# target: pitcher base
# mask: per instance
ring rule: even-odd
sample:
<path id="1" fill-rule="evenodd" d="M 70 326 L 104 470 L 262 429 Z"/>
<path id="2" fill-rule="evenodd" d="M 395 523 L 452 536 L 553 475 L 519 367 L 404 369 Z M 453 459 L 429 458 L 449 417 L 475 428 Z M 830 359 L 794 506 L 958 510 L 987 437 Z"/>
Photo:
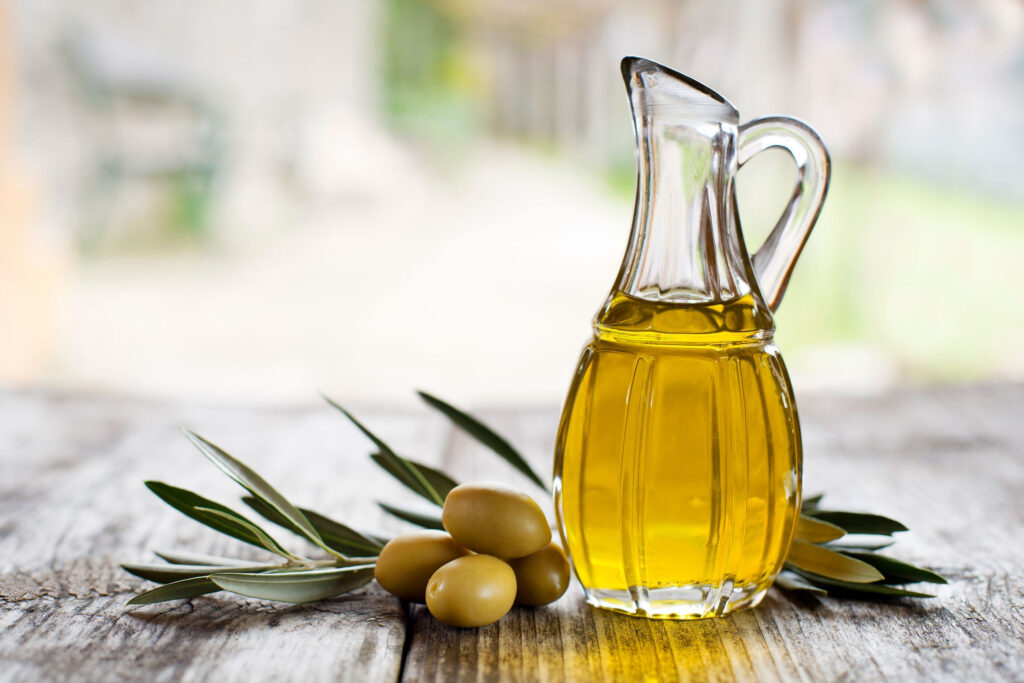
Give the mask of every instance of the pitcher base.
<path id="1" fill-rule="evenodd" d="M 585 589 L 586 599 L 591 606 L 639 617 L 662 619 L 698 619 L 723 616 L 734 611 L 755 606 L 762 600 L 767 590 L 767 586 L 734 587 L 731 580 L 720 586 L 694 585 L 650 589 L 631 587 L 629 591 L 602 589 Z"/>

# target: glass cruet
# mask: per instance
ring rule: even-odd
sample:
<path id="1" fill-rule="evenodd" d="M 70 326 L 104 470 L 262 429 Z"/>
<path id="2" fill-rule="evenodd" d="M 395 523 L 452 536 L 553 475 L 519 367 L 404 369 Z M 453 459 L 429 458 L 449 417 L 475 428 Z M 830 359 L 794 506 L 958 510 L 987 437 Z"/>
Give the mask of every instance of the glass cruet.
<path id="1" fill-rule="evenodd" d="M 796 261 L 822 206 L 829 180 L 829 157 L 818 136 L 803 123 L 786 117 L 766 117 L 740 125 L 738 111 L 722 96 L 695 80 L 646 59 L 627 57 L 621 65 L 633 115 L 637 165 L 636 205 L 629 244 L 613 289 L 595 318 L 593 338 L 584 349 L 565 404 L 556 443 L 554 488 L 559 526 L 575 572 L 590 604 L 634 615 L 667 618 L 697 618 L 721 615 L 759 603 L 784 561 L 797 520 L 801 493 L 801 438 L 793 393 L 782 358 L 773 342 L 773 311 L 778 307 Z M 737 213 L 734 180 L 737 169 L 759 152 L 774 146 L 788 151 L 797 166 L 796 186 L 777 224 L 753 256 L 746 249 Z"/>

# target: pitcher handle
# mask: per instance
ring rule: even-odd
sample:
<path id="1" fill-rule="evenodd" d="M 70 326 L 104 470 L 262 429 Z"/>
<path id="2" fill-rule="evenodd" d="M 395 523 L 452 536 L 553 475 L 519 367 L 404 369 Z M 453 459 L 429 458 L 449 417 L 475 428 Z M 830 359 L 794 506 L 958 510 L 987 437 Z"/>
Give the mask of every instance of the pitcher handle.
<path id="1" fill-rule="evenodd" d="M 791 197 L 776 225 L 752 258 L 753 270 L 765 301 L 773 312 L 778 308 L 797 260 L 820 212 L 830 181 L 830 157 L 819 136 L 805 123 L 789 117 L 774 116 L 752 120 L 739 127 L 738 164 L 740 168 L 755 155 L 769 148 L 783 148 L 790 154 L 797 166 L 797 182 Z"/>

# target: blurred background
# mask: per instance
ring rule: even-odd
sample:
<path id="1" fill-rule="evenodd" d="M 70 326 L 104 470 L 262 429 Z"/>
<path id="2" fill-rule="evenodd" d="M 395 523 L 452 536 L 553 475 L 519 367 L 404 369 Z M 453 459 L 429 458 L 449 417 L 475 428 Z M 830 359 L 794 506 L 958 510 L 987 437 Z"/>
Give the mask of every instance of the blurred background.
<path id="1" fill-rule="evenodd" d="M 315 400 L 318 389 L 355 402 L 411 401 L 417 386 L 462 403 L 555 405 L 562 400 L 590 323 L 618 271 L 631 223 L 634 178 L 632 129 L 617 62 L 627 53 L 653 58 L 710 85 L 733 101 L 745 119 L 781 112 L 804 119 L 821 132 L 835 163 L 830 196 L 777 317 L 778 337 L 799 393 L 820 390 L 868 394 L 903 384 L 1024 378 L 1024 307 L 1018 302 L 1024 251 L 1024 4 L 1017 0 L 345 0 L 0 0 L 0 385 L 271 403 Z M 793 170 L 783 152 L 753 160 L 739 176 L 741 216 L 752 249 L 774 222 L 793 183 Z"/>

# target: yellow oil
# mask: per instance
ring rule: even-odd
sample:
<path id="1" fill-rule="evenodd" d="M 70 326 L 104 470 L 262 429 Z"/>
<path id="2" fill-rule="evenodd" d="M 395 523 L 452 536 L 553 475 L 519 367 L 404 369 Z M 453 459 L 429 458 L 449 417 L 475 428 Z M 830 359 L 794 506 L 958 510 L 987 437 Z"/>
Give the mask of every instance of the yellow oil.
<path id="1" fill-rule="evenodd" d="M 643 616 L 689 618 L 718 615 L 758 603 L 781 566 L 795 527 L 800 494 L 801 448 L 798 422 L 788 377 L 778 350 L 771 344 L 771 317 L 751 295 L 714 305 L 656 303 L 616 293 L 598 316 L 594 340 L 584 350 L 563 414 L 556 447 L 556 509 L 573 566 L 592 604 Z"/>

